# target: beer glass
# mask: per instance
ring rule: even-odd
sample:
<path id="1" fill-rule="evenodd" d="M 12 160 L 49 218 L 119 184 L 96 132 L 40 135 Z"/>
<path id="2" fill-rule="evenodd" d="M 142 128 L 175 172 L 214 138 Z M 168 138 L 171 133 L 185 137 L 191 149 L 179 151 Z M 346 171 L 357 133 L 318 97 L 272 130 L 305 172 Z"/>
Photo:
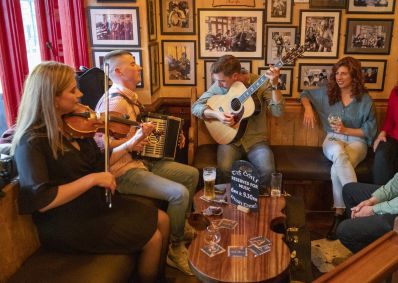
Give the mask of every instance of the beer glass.
<path id="1" fill-rule="evenodd" d="M 280 197 L 281 195 L 282 177 L 282 173 L 276 172 L 275 172 L 271 174 L 271 193 L 270 191 L 271 197 Z"/>
<path id="2" fill-rule="evenodd" d="M 207 167 L 203 169 L 204 189 L 204 197 L 210 200 L 215 198 L 215 190 L 214 185 L 215 187 L 216 172 L 216 168 L 214 167 Z"/>

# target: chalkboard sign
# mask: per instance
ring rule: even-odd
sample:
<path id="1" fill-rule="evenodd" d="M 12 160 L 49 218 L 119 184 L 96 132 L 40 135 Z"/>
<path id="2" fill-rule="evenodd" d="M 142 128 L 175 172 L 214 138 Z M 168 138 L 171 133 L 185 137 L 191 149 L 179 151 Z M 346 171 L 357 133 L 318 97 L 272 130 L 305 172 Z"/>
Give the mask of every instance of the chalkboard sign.
<path id="1" fill-rule="evenodd" d="M 257 211 L 258 207 L 259 184 L 259 180 L 257 171 L 255 167 L 250 163 L 243 160 L 239 160 L 234 162 L 232 167 L 231 174 L 231 203 L 234 204 L 239 205 L 250 208 L 253 211 Z"/>

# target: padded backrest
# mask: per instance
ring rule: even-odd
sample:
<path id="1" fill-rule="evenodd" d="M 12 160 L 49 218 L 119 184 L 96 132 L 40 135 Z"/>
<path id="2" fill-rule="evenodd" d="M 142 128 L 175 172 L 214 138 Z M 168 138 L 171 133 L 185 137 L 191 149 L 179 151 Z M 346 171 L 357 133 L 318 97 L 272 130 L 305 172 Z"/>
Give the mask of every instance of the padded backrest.
<path id="1" fill-rule="evenodd" d="M 19 187 L 18 182 L 14 181 L 5 187 L 4 190 L 5 196 L 0 198 L 0 225 L 1 229 L 0 238 L 0 282 L 7 282 L 7 280 L 22 264 L 40 245 L 35 226 L 30 215 L 19 215 L 17 207 L 17 199 Z"/>
<path id="2" fill-rule="evenodd" d="M 91 109 L 95 109 L 96 105 L 98 101 L 102 96 L 104 92 L 104 74 L 103 70 L 95 67 L 76 74 L 78 87 L 84 95 L 81 99 L 81 104 L 88 105 Z"/>

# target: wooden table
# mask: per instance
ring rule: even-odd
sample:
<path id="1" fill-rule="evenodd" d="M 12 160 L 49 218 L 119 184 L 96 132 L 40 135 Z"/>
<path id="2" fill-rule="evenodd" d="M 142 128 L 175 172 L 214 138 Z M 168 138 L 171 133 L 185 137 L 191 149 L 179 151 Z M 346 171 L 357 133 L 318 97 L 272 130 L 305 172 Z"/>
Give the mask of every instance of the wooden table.
<path id="1" fill-rule="evenodd" d="M 204 282 L 266 282 L 278 281 L 288 276 L 288 269 L 290 261 L 290 253 L 288 247 L 283 240 L 283 234 L 277 234 L 271 230 L 272 224 L 280 221 L 284 221 L 285 217 L 281 212 L 285 205 L 285 201 L 283 197 L 276 198 L 266 197 L 259 197 L 259 208 L 258 212 L 245 213 L 237 210 L 236 206 L 231 204 L 225 205 L 221 205 L 224 211 L 222 216 L 214 216 L 210 217 L 211 221 L 223 218 L 232 219 L 238 222 L 237 226 L 234 230 L 224 229 L 220 229 L 221 235 L 221 240 L 219 244 L 227 251 L 210 258 L 199 249 L 206 245 L 204 241 L 205 231 L 201 231 L 198 235 L 192 242 L 189 248 L 189 264 L 191 269 L 197 278 Z M 265 254 L 256 257 L 248 250 L 248 257 L 229 257 L 227 252 L 228 246 L 248 246 L 248 238 L 263 235 L 272 241 L 271 251 Z M 203 194 L 203 189 L 195 194 L 194 201 L 196 210 L 201 211 L 211 204 L 200 199 Z"/>

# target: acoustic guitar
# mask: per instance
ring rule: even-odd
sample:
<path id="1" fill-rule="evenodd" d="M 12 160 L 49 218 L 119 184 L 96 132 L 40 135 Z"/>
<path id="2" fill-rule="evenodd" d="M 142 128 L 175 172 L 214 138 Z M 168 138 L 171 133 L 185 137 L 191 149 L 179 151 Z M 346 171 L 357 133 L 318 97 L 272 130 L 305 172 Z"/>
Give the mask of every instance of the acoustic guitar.
<path id="1" fill-rule="evenodd" d="M 248 88 L 241 82 L 238 81 L 233 83 L 226 95 L 214 95 L 208 99 L 207 104 L 211 109 L 233 114 L 235 118 L 236 123 L 231 126 L 225 125 L 217 119 L 205 121 L 206 127 L 215 141 L 219 144 L 228 144 L 239 140 L 243 135 L 246 129 L 247 124 L 247 120 L 255 111 L 256 107 L 252 95 L 266 82 L 267 78 L 264 73 Z M 280 68 L 284 65 L 292 62 L 303 54 L 305 50 L 304 46 L 301 45 L 294 48 L 290 49 L 288 53 L 279 60 L 274 66 Z"/>

